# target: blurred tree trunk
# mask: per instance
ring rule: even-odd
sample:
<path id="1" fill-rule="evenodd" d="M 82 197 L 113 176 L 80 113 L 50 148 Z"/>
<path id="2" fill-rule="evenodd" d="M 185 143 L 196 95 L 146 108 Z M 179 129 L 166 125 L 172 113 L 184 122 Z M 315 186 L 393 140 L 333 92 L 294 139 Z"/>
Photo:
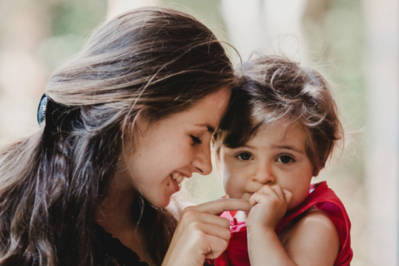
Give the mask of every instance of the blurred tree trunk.
<path id="1" fill-rule="evenodd" d="M 281 0 L 277 1 L 271 0 L 253 0 L 249 1 L 233 0 L 222 0 L 222 9 L 226 24 L 232 43 L 240 53 L 243 60 L 246 61 L 253 52 L 270 53 L 282 53 L 294 58 L 299 57 L 301 61 L 305 61 L 307 57 L 306 50 L 306 43 L 303 38 L 301 23 L 306 5 L 307 0 Z M 236 62 L 238 58 L 234 58 Z"/>
<path id="2" fill-rule="evenodd" d="M 367 65 L 366 84 L 368 96 L 368 103 L 367 174 L 369 215 L 368 219 L 369 225 L 368 231 L 369 235 L 369 251 L 372 265 L 394 266 L 399 265 L 398 254 L 399 221 L 398 217 L 399 205 L 399 2 L 395 0 L 368 0 L 364 2 L 367 33 L 367 46 L 366 53 Z"/>

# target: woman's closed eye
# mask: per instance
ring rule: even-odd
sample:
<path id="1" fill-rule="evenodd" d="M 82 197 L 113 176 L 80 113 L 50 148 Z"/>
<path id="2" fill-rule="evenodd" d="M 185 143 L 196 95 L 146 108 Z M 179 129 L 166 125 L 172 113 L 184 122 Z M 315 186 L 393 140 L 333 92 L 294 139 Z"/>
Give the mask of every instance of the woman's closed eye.
<path id="1" fill-rule="evenodd" d="M 285 164 L 291 163 L 296 161 L 290 156 L 288 155 L 282 155 L 277 158 L 277 162 Z"/>
<path id="2" fill-rule="evenodd" d="M 240 159 L 238 160 L 242 160 L 244 161 L 252 159 L 252 155 L 249 153 L 243 152 L 245 153 L 241 153 L 237 155 L 236 154 L 236 158 Z"/>
<path id="3" fill-rule="evenodd" d="M 190 136 L 192 140 L 192 144 L 193 146 L 199 144 L 203 143 L 202 142 L 199 138 L 192 135 L 190 135 Z"/>

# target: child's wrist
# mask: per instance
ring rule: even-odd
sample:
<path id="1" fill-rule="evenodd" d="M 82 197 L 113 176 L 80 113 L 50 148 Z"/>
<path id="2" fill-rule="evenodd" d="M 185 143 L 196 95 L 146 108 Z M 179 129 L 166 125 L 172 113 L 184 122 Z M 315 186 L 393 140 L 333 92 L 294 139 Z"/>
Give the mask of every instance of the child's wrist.
<path id="1" fill-rule="evenodd" d="M 263 243 L 266 239 L 267 241 L 267 243 L 270 239 L 274 239 L 276 236 L 276 234 L 274 228 L 269 226 L 267 227 L 263 227 L 265 226 L 261 227 L 254 227 L 251 229 L 247 228 L 247 230 L 248 244 L 252 246 L 254 244 L 259 243 Z"/>
<path id="2" fill-rule="evenodd" d="M 274 232 L 276 227 L 277 226 L 269 225 L 256 225 L 248 226 L 247 224 L 247 231 L 250 232 L 263 232 L 263 231 L 267 233 L 268 232 Z"/>

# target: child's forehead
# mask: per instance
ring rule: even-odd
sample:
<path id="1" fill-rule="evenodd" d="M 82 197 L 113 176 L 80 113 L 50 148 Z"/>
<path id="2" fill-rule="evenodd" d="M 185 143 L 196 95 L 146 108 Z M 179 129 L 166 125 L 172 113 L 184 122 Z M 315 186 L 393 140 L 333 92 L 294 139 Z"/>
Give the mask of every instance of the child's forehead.
<path id="1" fill-rule="evenodd" d="M 285 119 L 281 119 L 283 120 L 279 120 L 260 125 L 256 131 L 247 143 L 258 142 L 262 140 L 276 144 L 276 145 L 288 142 L 296 142 L 297 144 L 301 143 L 305 144 L 306 136 L 305 132 L 302 125 L 297 122 L 292 122 Z"/>

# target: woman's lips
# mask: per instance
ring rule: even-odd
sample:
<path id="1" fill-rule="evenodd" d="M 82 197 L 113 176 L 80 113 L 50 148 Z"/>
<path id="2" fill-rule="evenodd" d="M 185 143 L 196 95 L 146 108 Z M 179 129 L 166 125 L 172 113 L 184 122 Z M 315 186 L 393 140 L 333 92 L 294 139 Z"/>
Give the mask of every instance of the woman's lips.
<path id="1" fill-rule="evenodd" d="M 180 188 L 181 186 L 181 185 L 185 177 L 185 175 L 184 177 L 181 173 L 177 172 L 174 172 L 170 174 L 171 178 L 177 183 Z"/>

